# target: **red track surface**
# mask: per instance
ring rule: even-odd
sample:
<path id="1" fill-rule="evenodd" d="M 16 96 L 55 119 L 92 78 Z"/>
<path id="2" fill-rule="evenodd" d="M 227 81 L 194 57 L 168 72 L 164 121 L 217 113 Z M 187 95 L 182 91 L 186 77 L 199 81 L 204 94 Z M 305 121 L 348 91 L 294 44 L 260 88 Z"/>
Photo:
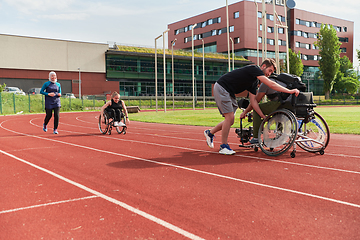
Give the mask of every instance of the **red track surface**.
<path id="1" fill-rule="evenodd" d="M 276 158 L 269 157 L 263 153 L 237 147 L 239 143 L 234 132 L 230 134 L 230 146 L 238 152 L 233 156 L 224 156 L 217 153 L 220 142 L 215 140 L 215 149 L 208 148 L 203 135 L 204 127 L 157 124 L 131 122 L 126 135 L 120 135 L 113 131 L 111 135 L 101 135 L 97 127 L 97 113 L 61 113 L 59 135 L 53 135 L 51 127 L 47 133 L 41 130 L 44 114 L 5 116 L 0 116 L 0 239 L 215 239 L 359 239 L 360 222 L 360 153 L 358 149 L 360 136 L 333 134 L 324 155 L 309 153 L 298 149 L 296 158 L 290 158 L 290 151 Z"/>

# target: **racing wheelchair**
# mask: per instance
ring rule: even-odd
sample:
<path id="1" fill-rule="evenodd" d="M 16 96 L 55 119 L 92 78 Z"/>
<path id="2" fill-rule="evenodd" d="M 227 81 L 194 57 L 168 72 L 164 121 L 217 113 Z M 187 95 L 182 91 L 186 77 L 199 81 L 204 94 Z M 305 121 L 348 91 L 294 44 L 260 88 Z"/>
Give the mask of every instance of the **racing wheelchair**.
<path id="1" fill-rule="evenodd" d="M 319 152 L 322 156 L 330 140 L 330 133 L 328 125 L 322 116 L 314 111 L 313 108 L 317 106 L 313 101 L 313 97 L 312 92 L 300 92 L 298 97 L 293 96 L 291 101 L 293 108 L 292 110 L 284 109 L 279 109 L 269 114 L 261 123 L 258 136 L 259 143 L 255 145 L 243 145 L 248 142 L 252 136 L 252 127 L 243 128 L 242 123 L 242 118 L 240 121 L 240 129 L 236 129 L 235 131 L 241 141 L 240 147 L 253 147 L 256 152 L 260 148 L 267 156 L 278 156 L 284 153 L 292 147 L 294 147 L 290 155 L 293 159 L 296 154 L 296 145 L 306 151 L 314 153 Z M 239 108 L 245 109 L 248 105 L 248 101 L 238 101 Z M 251 118 L 248 114 L 248 123 Z"/>
<path id="2" fill-rule="evenodd" d="M 114 119 L 110 117 L 108 112 L 104 111 L 104 115 L 101 114 L 100 113 L 99 118 L 98 126 L 101 133 L 104 134 L 108 133 L 110 135 L 113 128 L 115 128 L 118 133 L 121 134 L 126 134 L 127 127 L 126 124 L 126 119 L 123 113 L 121 111 L 120 118 L 120 122 L 121 126 L 115 126 L 114 123 L 115 123 Z"/>

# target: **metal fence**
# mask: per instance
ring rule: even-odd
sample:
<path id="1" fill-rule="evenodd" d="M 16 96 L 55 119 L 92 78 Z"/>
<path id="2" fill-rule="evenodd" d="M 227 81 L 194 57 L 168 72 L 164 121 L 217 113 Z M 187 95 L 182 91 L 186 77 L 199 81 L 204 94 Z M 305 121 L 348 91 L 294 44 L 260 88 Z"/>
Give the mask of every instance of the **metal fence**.
<path id="1" fill-rule="evenodd" d="M 27 113 L 37 113 L 44 112 L 45 104 L 45 100 L 44 95 L 19 95 L 11 93 L 0 92 L 0 114 L 4 115 L 8 114 Z M 89 95 L 82 98 L 83 99 L 75 98 L 69 98 L 61 97 L 61 111 L 82 111 L 99 110 L 104 104 L 106 100 L 106 96 L 102 95 Z M 342 95 L 340 96 L 331 96 L 331 99 L 325 100 L 324 96 L 314 96 L 313 100 L 318 105 L 360 105 L 360 99 L 359 95 L 352 96 L 348 95 Z M 125 102 L 126 106 L 137 106 L 141 109 L 156 109 L 156 101 L 155 96 L 122 96 L 121 99 Z M 193 108 L 193 100 L 192 96 L 174 96 L 174 102 L 172 96 L 166 96 L 166 109 L 179 108 Z M 195 108 L 203 108 L 204 104 L 204 98 L 197 96 L 194 100 Z M 205 97 L 205 107 L 217 107 L 213 97 Z M 165 107 L 164 96 L 158 96 L 157 104 L 159 109 L 164 109 Z"/>

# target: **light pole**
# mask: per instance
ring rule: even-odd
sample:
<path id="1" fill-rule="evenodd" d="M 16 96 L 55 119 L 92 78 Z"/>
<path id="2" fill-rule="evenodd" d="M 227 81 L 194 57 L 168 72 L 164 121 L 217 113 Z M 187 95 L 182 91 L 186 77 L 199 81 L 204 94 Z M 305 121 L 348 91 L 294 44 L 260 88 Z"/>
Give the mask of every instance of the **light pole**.
<path id="1" fill-rule="evenodd" d="M 174 46 L 177 39 L 175 38 L 172 42 L 172 90 L 173 106 L 173 111 L 174 109 L 174 66 L 173 51 L 173 46 Z"/>
<path id="2" fill-rule="evenodd" d="M 166 66 L 165 49 L 165 33 L 166 33 L 171 29 L 168 29 L 163 32 L 163 66 L 164 82 L 164 112 L 166 112 Z"/>
<path id="3" fill-rule="evenodd" d="M 257 29 L 256 33 L 257 49 L 257 66 L 259 66 L 259 43 L 258 38 L 259 32 L 258 34 L 259 29 L 258 16 L 258 3 L 256 1 L 258 0 L 254 0 L 254 2 L 256 6 L 256 29 Z"/>
<path id="4" fill-rule="evenodd" d="M 160 35 L 156 38 L 155 39 L 155 91 L 156 107 L 156 112 L 158 112 L 158 94 L 157 79 L 157 47 L 156 40 L 163 36 L 161 35 Z"/>
<path id="5" fill-rule="evenodd" d="M 78 68 L 79 72 L 79 99 L 81 99 L 81 74 L 80 67 Z"/>
<path id="6" fill-rule="evenodd" d="M 194 80 L 194 35 L 193 37 L 194 33 L 193 33 L 195 26 L 196 28 L 197 23 L 195 23 L 195 24 L 191 26 L 192 36 L 192 82 L 193 98 L 193 110 L 195 110 L 195 97 Z"/>
<path id="7" fill-rule="evenodd" d="M 203 109 L 205 110 L 206 101 L 205 96 L 205 89 L 206 91 L 205 86 L 205 68 L 204 53 L 204 41 L 202 38 L 202 45 L 203 61 Z"/>
<path id="8" fill-rule="evenodd" d="M 229 21 L 228 6 L 228 0 L 226 0 L 226 13 L 227 29 L 227 39 L 228 55 L 228 68 L 230 73 L 231 69 L 230 71 L 231 68 L 230 63 L 230 49 L 229 34 Z"/>
<path id="9" fill-rule="evenodd" d="M 232 38 L 230 36 L 230 39 L 232 43 L 232 70 L 234 70 L 234 42 Z"/>

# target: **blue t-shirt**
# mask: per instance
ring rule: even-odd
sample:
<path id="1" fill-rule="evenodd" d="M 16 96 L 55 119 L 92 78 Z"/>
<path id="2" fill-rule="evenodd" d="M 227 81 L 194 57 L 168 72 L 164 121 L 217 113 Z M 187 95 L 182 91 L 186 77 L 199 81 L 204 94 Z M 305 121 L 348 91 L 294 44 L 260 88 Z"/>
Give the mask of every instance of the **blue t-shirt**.
<path id="1" fill-rule="evenodd" d="M 40 91 L 41 94 L 45 95 L 45 109 L 52 109 L 57 107 L 61 107 L 60 97 L 58 95 L 59 92 L 61 95 L 61 85 L 57 82 L 53 83 L 49 81 L 45 83 L 44 83 Z M 54 97 L 49 96 L 48 94 L 52 92 L 56 94 Z"/>

